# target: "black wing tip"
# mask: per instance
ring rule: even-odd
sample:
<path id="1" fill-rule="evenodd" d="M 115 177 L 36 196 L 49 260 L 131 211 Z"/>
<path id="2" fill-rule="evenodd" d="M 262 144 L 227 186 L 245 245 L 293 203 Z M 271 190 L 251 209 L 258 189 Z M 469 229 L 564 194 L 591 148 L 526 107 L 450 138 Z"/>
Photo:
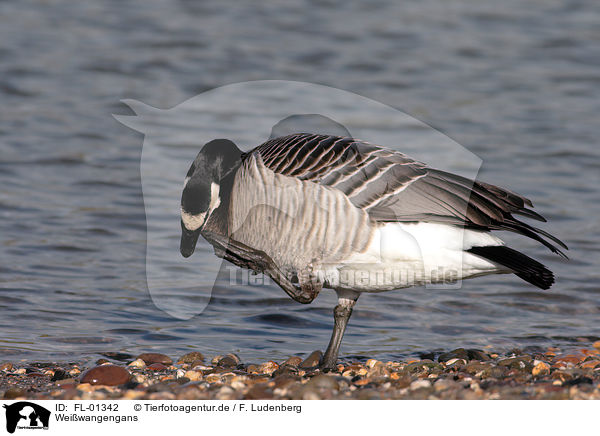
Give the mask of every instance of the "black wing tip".
<path id="1" fill-rule="evenodd" d="M 482 247 L 472 247 L 466 251 L 504 266 L 513 271 L 513 273 L 522 279 L 544 290 L 550 289 L 555 282 L 555 277 L 552 271 L 539 262 L 514 249 L 504 246 L 484 246 Z"/>

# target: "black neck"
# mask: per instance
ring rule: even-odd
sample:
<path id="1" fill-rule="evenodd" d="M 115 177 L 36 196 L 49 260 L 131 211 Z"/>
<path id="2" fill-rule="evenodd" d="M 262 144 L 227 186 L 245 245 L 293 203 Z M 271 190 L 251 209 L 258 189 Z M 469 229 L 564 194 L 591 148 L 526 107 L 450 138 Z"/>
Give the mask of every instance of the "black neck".
<path id="1" fill-rule="evenodd" d="M 231 194 L 236 173 L 242 161 L 238 160 L 237 165 L 232 169 L 228 173 L 220 182 L 219 187 L 220 204 L 218 208 L 213 211 L 207 221 L 203 229 L 204 230 L 216 233 L 225 236 L 229 236 L 229 213 L 231 198 Z"/>

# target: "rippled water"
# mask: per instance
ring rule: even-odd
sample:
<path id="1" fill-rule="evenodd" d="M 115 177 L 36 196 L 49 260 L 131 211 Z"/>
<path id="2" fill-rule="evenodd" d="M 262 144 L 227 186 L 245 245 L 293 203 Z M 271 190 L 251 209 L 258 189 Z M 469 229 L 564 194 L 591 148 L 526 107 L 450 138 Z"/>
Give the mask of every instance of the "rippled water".
<path id="1" fill-rule="evenodd" d="M 158 309 L 150 298 L 145 275 L 146 225 L 139 168 L 143 136 L 118 123 L 110 114 L 132 114 L 119 100 L 129 97 L 165 109 L 213 87 L 247 80 L 278 79 L 314 82 L 358 93 L 402 110 L 446 134 L 484 160 L 479 177 L 529 196 L 550 222 L 543 226 L 569 244 L 571 261 L 563 262 L 532 242 L 506 235 L 512 245 L 545 262 L 559 277 L 551 291 L 540 291 L 512 276 L 492 276 L 464 282 L 461 290 L 427 290 L 419 288 L 360 297 L 342 346 L 342 356 L 372 355 L 384 358 L 462 346 L 508 348 L 570 344 L 599 337 L 600 289 L 600 151 L 596 134 L 600 110 L 600 4 L 592 1 L 496 2 L 440 1 L 408 2 L 378 1 L 373 3 L 322 1 L 264 6 L 185 1 L 83 2 L 18 0 L 0 3 L 0 208 L 0 359 L 87 360 L 107 351 L 135 352 L 153 349 L 173 355 L 195 348 L 210 354 L 237 351 L 245 361 L 284 357 L 326 347 L 332 323 L 333 292 L 323 292 L 311 306 L 295 304 L 279 288 L 239 284 L 230 287 L 226 269 L 205 312 L 189 320 L 179 320 Z M 193 144 L 185 144 L 184 156 L 196 154 Z M 365 124 L 376 123 L 363 114 Z"/>

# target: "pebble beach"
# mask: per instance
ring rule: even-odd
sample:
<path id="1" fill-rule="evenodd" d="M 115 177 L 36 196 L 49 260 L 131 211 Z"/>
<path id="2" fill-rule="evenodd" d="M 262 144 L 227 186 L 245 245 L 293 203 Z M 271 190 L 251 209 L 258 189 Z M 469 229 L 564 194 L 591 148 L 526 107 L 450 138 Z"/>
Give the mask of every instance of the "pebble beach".
<path id="1" fill-rule="evenodd" d="M 424 354 L 419 358 L 396 361 L 381 361 L 374 359 L 340 362 L 335 371 L 323 372 L 318 367 L 322 354 L 316 351 L 307 356 L 292 356 L 284 361 L 274 362 L 245 363 L 238 355 L 231 353 L 208 358 L 197 350 L 176 358 L 155 352 L 135 356 L 120 352 L 106 353 L 95 364 L 88 367 L 74 363 L 32 362 L 4 362 L 0 364 L 0 397 L 5 399 L 100 400 L 122 399 L 141 400 L 227 400 L 408 399 L 445 399 L 449 400 L 512 399 L 600 399 L 600 340 L 584 348 L 562 350 L 555 347 L 530 353 L 516 349 L 502 353 L 460 348 L 445 352 Z"/>

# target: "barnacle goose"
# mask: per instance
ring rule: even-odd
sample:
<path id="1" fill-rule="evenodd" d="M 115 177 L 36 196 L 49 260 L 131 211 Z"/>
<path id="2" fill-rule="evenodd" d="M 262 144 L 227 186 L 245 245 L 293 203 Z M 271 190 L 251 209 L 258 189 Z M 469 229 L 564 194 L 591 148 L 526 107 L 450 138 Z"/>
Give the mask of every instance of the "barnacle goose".
<path id="1" fill-rule="evenodd" d="M 509 230 L 536 240 L 561 256 L 566 245 L 550 234 L 518 219 L 514 214 L 545 222 L 543 217 L 529 208 L 533 204 L 526 198 L 499 187 L 431 168 L 400 153 L 348 137 L 301 133 L 271 139 L 245 154 L 230 140 L 216 139 L 206 144 L 197 155 L 186 176 L 181 201 L 181 254 L 187 258 L 193 253 L 199 234 L 211 243 L 217 255 L 239 266 L 268 274 L 297 302 L 311 303 L 323 287 L 335 289 L 339 301 L 334 310 L 334 327 L 331 339 L 322 361 L 322 368 L 335 368 L 342 338 L 354 304 L 362 292 L 376 292 L 497 273 L 511 273 L 542 289 L 548 289 L 554 282 L 554 274 L 540 263 L 509 247 L 490 231 Z"/>

